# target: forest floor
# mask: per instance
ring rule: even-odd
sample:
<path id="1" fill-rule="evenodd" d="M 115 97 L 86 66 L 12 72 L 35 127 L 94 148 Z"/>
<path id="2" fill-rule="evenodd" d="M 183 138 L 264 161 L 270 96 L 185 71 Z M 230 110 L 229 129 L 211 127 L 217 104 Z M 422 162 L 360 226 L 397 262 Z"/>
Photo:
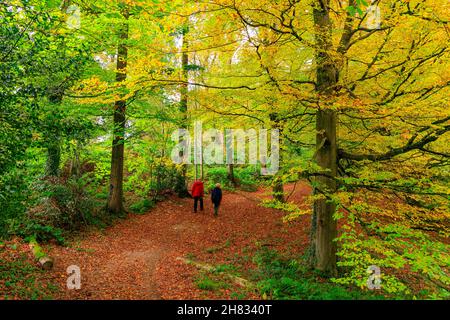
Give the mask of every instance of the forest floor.
<path id="1" fill-rule="evenodd" d="M 308 246 L 310 216 L 304 216 L 294 222 L 285 223 L 281 220 L 285 213 L 278 210 L 262 207 L 260 202 L 268 196 L 267 191 L 261 189 L 256 192 L 224 192 L 223 202 L 217 219 L 213 216 L 211 203 L 206 195 L 205 200 L 205 211 L 193 213 L 192 200 L 172 197 L 158 204 L 156 208 L 143 215 L 130 214 L 127 218 L 119 221 L 109 228 L 91 231 L 70 242 L 66 246 L 48 245 L 43 247 L 55 261 L 53 270 L 45 273 L 45 278 L 56 285 L 52 298 L 59 299 L 259 299 L 259 294 L 241 280 L 251 278 L 251 270 L 255 270 L 254 255 L 263 247 L 274 249 L 287 255 L 300 256 Z M 67 290 L 67 266 L 77 265 L 81 271 L 81 290 Z M 311 190 L 307 184 L 298 183 L 289 201 L 301 204 Z M 286 187 L 288 194 L 295 187 L 291 185 Z"/>

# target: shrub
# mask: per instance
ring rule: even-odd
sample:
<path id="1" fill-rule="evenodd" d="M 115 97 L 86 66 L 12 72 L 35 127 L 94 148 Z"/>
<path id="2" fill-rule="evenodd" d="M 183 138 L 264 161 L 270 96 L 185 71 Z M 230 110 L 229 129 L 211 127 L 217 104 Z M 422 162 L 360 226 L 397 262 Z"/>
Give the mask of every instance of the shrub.
<path id="1" fill-rule="evenodd" d="M 135 203 L 130 206 L 130 209 L 133 213 L 142 214 L 147 212 L 155 206 L 155 202 L 151 200 L 147 199 L 145 199 Z"/>
<path id="2" fill-rule="evenodd" d="M 23 217 L 26 210 L 26 206 L 29 194 L 26 183 L 19 172 L 12 170 L 8 174 L 0 175 L 0 202 L 1 206 L 0 215 L 0 238 L 4 237 L 8 234 L 9 227 L 15 220 Z"/>
<path id="3" fill-rule="evenodd" d="M 68 230 L 76 230 L 81 228 L 81 226 L 86 225 L 92 220 L 92 214 L 94 211 L 95 204 L 86 191 L 87 185 L 83 179 L 70 179 L 65 182 L 58 179 L 48 179 L 39 182 L 37 188 L 39 192 L 43 196 L 37 206 L 28 212 L 30 219 L 40 223 Z"/>
<path id="4" fill-rule="evenodd" d="M 206 181 L 207 179 L 205 186 L 206 190 L 210 190 L 214 188 L 217 183 L 220 183 L 223 189 L 226 190 L 233 189 L 227 176 L 227 169 L 223 167 L 215 167 L 213 168 L 208 168 L 206 174 Z"/>
<path id="5" fill-rule="evenodd" d="M 96 203 L 87 192 L 88 183 L 84 178 L 76 179 L 70 179 L 66 181 L 56 178 L 48 178 L 43 180 L 39 180 L 33 184 L 34 196 L 38 199 L 33 207 L 29 209 L 26 215 L 10 220 L 9 229 L 9 233 L 18 235 L 24 238 L 35 237 L 38 242 L 45 242 L 54 239 L 59 243 L 64 243 L 64 235 L 66 231 L 74 231 L 79 230 L 88 225 L 97 223 L 104 218 L 99 215 L 101 211 L 97 210 Z"/>
<path id="6" fill-rule="evenodd" d="M 248 166 L 244 167 L 234 167 L 234 173 L 235 179 L 238 183 L 239 188 L 245 191 L 256 191 L 258 183 L 258 172 L 256 171 L 254 166 Z M 223 190 L 233 190 L 234 188 L 231 182 L 228 178 L 228 172 L 226 167 L 216 167 L 212 168 L 208 168 L 206 174 L 207 183 L 206 186 L 209 191 L 214 188 L 216 183 L 221 183 Z"/>
<path id="7" fill-rule="evenodd" d="M 24 224 L 21 225 L 24 226 L 15 233 L 22 237 L 27 241 L 34 239 L 38 242 L 47 242 L 54 239 L 58 244 L 63 245 L 65 241 L 63 234 L 64 231 L 62 229 L 48 225 L 43 225 L 31 220 L 26 220 Z"/>

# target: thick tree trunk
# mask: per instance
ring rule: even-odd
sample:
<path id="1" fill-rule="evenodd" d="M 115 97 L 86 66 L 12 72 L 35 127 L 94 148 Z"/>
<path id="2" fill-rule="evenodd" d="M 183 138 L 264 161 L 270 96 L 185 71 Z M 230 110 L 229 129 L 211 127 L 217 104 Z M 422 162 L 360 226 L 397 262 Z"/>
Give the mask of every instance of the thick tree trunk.
<path id="1" fill-rule="evenodd" d="M 55 141 L 49 143 L 47 147 L 46 175 L 49 176 L 58 176 L 59 174 L 59 169 L 61 158 L 61 144 L 59 140 L 60 139 L 55 139 Z"/>
<path id="2" fill-rule="evenodd" d="M 124 157 L 124 144 L 126 115 L 126 100 L 119 100 L 115 102 L 113 124 L 114 122 L 113 136 L 114 136 L 112 148 L 110 187 L 110 191 L 108 203 L 108 210 L 114 214 L 122 214 L 124 210 L 123 203 L 123 179 Z M 119 31 L 119 41 L 117 61 L 116 82 L 122 82 L 126 80 L 127 76 L 126 67 L 127 69 L 128 50 L 126 42 L 129 30 L 128 21 L 129 16 L 128 12 L 124 12 L 123 16 L 127 20 Z"/>
<path id="3" fill-rule="evenodd" d="M 274 181 L 272 190 L 273 194 L 273 197 L 276 201 L 284 203 L 285 202 L 284 191 L 284 187 L 282 179 L 280 176 L 277 176 Z"/>
<path id="4" fill-rule="evenodd" d="M 334 241 L 337 235 L 337 226 L 336 221 L 333 216 L 337 207 L 325 197 L 314 201 L 313 233 L 315 233 L 313 237 L 314 253 L 314 260 L 315 268 L 329 274 L 335 274 L 336 270 L 336 245 Z M 327 109 L 317 111 L 316 129 L 317 133 L 316 139 L 317 143 L 316 152 L 316 161 L 319 166 L 326 170 L 325 174 L 335 178 L 337 171 L 337 157 L 336 134 L 336 123 L 337 117 L 335 111 Z M 336 180 L 326 177 L 318 177 L 315 181 L 319 184 L 315 190 L 315 195 L 332 194 L 336 191 Z"/>
<path id="5" fill-rule="evenodd" d="M 75 178 L 80 178 L 81 176 L 81 170 L 80 155 L 80 151 L 81 147 L 79 142 L 77 142 L 77 145 L 74 151 L 72 163 L 72 168 L 71 175 L 77 177 Z"/>
<path id="6" fill-rule="evenodd" d="M 317 185 L 313 194 L 323 196 L 315 201 L 312 222 L 311 245 L 311 261 L 314 267 L 329 275 L 334 275 L 336 271 L 336 244 L 334 240 L 337 235 L 337 225 L 334 215 L 336 206 L 328 200 L 329 196 L 336 192 L 336 183 L 335 179 L 337 172 L 337 147 L 336 143 L 337 113 L 325 104 L 324 108 L 321 106 L 316 115 L 316 154 L 315 159 L 317 163 L 328 177 L 322 176 L 316 179 Z M 335 91 L 335 87 L 338 81 L 338 71 L 330 55 L 332 47 L 332 26 L 329 14 L 329 0 L 320 0 L 314 11 L 314 19 L 316 30 L 317 93 L 326 100 L 332 96 Z"/>
<path id="7" fill-rule="evenodd" d="M 182 70 L 183 84 L 181 85 L 180 92 L 181 97 L 180 101 L 179 110 L 181 114 L 181 129 L 187 129 L 188 127 L 188 76 L 189 56 L 187 51 L 188 45 L 185 34 L 188 31 L 185 31 L 182 36 L 182 66 Z M 177 192 L 179 197 L 186 197 L 190 195 L 188 189 L 188 180 L 187 178 L 188 164 L 182 164 L 181 176 L 182 181 L 179 181 L 177 188 Z M 184 157 L 184 154 L 180 154 L 181 157 Z"/>
<path id="8" fill-rule="evenodd" d="M 273 198 L 277 201 L 283 203 L 285 202 L 284 185 L 281 171 L 283 158 L 282 157 L 282 144 L 283 144 L 281 136 L 282 136 L 282 131 L 280 128 L 280 139 L 279 143 L 280 147 L 279 160 L 280 165 L 279 167 L 279 171 L 274 178 L 272 190 Z"/>

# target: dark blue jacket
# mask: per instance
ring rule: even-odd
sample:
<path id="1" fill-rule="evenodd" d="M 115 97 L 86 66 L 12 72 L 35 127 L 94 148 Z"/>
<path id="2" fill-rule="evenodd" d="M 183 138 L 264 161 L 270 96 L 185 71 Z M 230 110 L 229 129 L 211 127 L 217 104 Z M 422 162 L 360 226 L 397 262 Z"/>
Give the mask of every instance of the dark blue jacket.
<path id="1" fill-rule="evenodd" d="M 220 205 L 222 198 L 222 190 L 219 188 L 217 187 L 213 189 L 211 193 L 211 199 L 214 205 L 215 204 L 216 206 Z"/>

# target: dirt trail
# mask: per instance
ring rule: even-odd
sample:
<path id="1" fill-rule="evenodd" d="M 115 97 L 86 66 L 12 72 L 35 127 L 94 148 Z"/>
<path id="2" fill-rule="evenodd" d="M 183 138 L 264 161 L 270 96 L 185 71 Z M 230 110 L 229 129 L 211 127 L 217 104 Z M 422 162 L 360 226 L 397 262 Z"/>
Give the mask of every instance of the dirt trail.
<path id="1" fill-rule="evenodd" d="M 266 197 L 264 190 L 254 193 L 225 193 L 222 207 L 218 218 L 214 218 L 209 200 L 205 199 L 205 211 L 197 214 L 193 213 L 191 199 L 171 198 L 161 203 L 150 212 L 144 215 L 132 215 L 102 232 L 93 232 L 66 247 L 53 246 L 48 248 L 50 255 L 55 258 L 55 266 L 50 276 L 59 284 L 59 293 L 55 298 L 66 299 L 182 299 L 229 298 L 226 293 L 206 292 L 196 288 L 195 279 L 199 271 L 193 266 L 186 264 L 176 258 L 189 256 L 206 263 L 212 264 L 229 263 L 245 255 L 249 256 L 261 242 L 278 249 L 300 252 L 306 247 L 308 240 L 308 216 L 292 224 L 285 224 L 281 222 L 283 214 L 276 210 L 261 207 L 258 200 Z M 67 275 L 66 270 L 69 265 L 76 265 L 80 267 L 82 288 L 78 290 L 66 290 Z M 298 186 L 292 200 L 301 203 L 310 190 L 306 185 Z"/>

